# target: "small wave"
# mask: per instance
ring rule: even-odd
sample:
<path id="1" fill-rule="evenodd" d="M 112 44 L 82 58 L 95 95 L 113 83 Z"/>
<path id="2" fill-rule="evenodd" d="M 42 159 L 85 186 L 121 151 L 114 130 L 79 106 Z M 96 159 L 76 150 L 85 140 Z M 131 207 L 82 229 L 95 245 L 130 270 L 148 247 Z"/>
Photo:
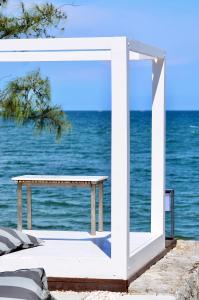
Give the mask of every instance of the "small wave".
<path id="1" fill-rule="evenodd" d="M 0 208 L 8 208 L 8 205 L 4 204 L 0 204 Z"/>
<path id="2" fill-rule="evenodd" d="M 199 128 L 199 126 L 190 125 L 189 127 L 192 128 Z"/>

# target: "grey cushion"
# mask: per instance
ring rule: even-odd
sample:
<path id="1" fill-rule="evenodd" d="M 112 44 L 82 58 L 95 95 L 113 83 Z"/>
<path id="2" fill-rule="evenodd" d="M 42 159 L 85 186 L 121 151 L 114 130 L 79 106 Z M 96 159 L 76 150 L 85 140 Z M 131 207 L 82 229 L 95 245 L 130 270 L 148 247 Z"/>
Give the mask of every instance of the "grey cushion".
<path id="1" fill-rule="evenodd" d="M 52 300 L 54 299 L 50 294 L 48 290 L 47 279 L 43 268 L 35 268 L 31 269 L 23 269 L 14 271 L 0 272 L 0 299 L 5 299 L 3 300 L 9 299 L 9 300 L 13 299 L 40 300 Z"/>
<path id="2" fill-rule="evenodd" d="M 0 255 L 6 254 L 14 251 L 28 248 L 38 246 L 43 242 L 35 237 L 23 233 L 22 232 L 11 228 L 1 227 L 0 228 Z"/>

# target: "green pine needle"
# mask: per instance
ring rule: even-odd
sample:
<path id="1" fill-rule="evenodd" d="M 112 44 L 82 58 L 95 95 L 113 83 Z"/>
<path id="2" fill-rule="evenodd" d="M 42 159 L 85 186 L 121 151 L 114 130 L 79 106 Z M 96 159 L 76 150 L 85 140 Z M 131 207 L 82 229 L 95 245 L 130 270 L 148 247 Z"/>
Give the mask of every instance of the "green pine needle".
<path id="1" fill-rule="evenodd" d="M 51 33 L 53 28 L 59 29 L 61 31 L 63 30 L 63 26 L 61 25 L 62 21 L 66 21 L 67 17 L 65 13 L 62 9 L 55 7 L 52 3 L 48 3 L 39 5 L 33 5 L 32 8 L 27 9 L 22 1 L 20 4 L 20 12 L 16 15 L 8 15 L 3 13 L 3 6 L 8 5 L 10 1 L 4 1 L 0 3 L 1 10 L 0 13 L 0 38 L 2 39 L 15 38 L 19 38 L 23 37 L 27 38 L 32 37 L 54 37 Z M 1 7 L 1 3 L 4 4 Z"/>
<path id="2" fill-rule="evenodd" d="M 71 128 L 71 124 L 67 118 L 65 113 L 60 106 L 54 105 L 51 104 L 51 95 L 50 82 L 48 78 L 42 78 L 39 70 L 37 71 L 33 71 L 25 76 L 16 79 L 9 82 L 6 86 L 0 93 L 0 114 L 4 120 L 12 120 L 21 125 L 31 123 L 38 133 L 45 131 L 47 131 L 51 133 L 55 133 L 57 141 L 59 140 L 64 132 L 69 130 Z"/>
<path id="3" fill-rule="evenodd" d="M 51 104 L 51 92 L 49 78 L 42 78 L 40 71 L 34 71 L 24 76 L 11 81 L 10 81 L 0 93 L 0 115 L 6 120 L 12 120 L 19 124 L 23 125 L 30 122 L 39 133 L 46 131 L 55 133 L 56 139 L 60 139 L 64 131 L 68 131 L 71 125 L 61 107 Z M 9 3 L 12 5 L 12 1 L 6 0 L 0 0 L 0 39 L 21 38 L 27 38 L 52 37 L 52 29 L 62 31 L 63 29 L 62 21 L 65 21 L 67 17 L 64 11 L 60 8 L 58 8 L 51 3 L 40 4 L 36 4 L 27 9 L 24 3 L 20 1 L 19 2 L 20 11 L 16 11 L 16 15 L 7 15 L 5 9 Z"/>

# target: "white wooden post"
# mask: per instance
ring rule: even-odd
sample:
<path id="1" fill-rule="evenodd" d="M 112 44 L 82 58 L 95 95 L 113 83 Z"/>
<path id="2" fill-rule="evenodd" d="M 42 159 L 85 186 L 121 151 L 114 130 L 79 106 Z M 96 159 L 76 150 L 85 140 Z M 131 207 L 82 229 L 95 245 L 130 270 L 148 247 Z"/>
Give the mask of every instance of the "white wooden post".
<path id="1" fill-rule="evenodd" d="M 17 217 L 18 215 L 17 228 L 18 230 L 22 231 L 22 225 L 23 227 L 22 222 L 23 224 L 22 219 L 22 184 L 20 183 L 18 183 L 17 190 L 17 196 L 18 200 L 17 207 Z"/>
<path id="2" fill-rule="evenodd" d="M 103 183 L 102 181 L 99 185 L 99 204 L 98 208 L 99 206 L 98 215 L 98 231 L 101 232 L 103 231 L 103 192 L 104 194 L 103 189 Z"/>
<path id="3" fill-rule="evenodd" d="M 151 233 L 156 234 L 165 235 L 165 217 L 164 204 L 165 182 L 165 93 L 164 88 L 165 82 L 165 63 L 164 59 L 158 59 L 155 61 L 153 61 L 153 92 L 152 115 L 152 172 L 151 195 Z"/>
<path id="4" fill-rule="evenodd" d="M 32 230 L 32 206 L 31 191 L 31 186 L 28 185 L 27 188 L 27 226 L 29 230 Z"/>
<path id="5" fill-rule="evenodd" d="M 91 235 L 95 235 L 96 233 L 96 184 L 92 184 L 91 187 Z"/>
<path id="6" fill-rule="evenodd" d="M 111 255 L 113 265 L 117 267 L 117 273 L 125 279 L 127 278 L 127 274 L 129 254 L 129 163 L 129 114 L 128 91 L 128 51 L 127 40 L 124 36 L 114 40 L 114 44 L 111 52 L 112 58 L 111 66 L 112 78 L 112 144 L 111 177 Z"/>

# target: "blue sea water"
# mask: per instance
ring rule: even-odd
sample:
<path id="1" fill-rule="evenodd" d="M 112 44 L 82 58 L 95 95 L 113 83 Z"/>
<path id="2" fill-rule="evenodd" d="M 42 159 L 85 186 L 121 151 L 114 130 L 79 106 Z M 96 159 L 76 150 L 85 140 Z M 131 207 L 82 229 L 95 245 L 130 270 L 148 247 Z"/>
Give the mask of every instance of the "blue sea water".
<path id="1" fill-rule="evenodd" d="M 72 124 L 72 129 L 68 134 L 64 135 L 60 143 L 56 143 L 54 138 L 51 134 L 35 135 L 31 126 L 19 127 L 12 123 L 0 120 L 0 134 L 1 138 L 0 149 L 0 226 L 16 226 L 16 184 L 11 181 L 11 177 L 26 174 L 84 175 L 109 175 L 109 180 L 105 183 L 104 192 L 105 229 L 110 229 L 110 206 L 111 194 L 110 190 L 111 174 L 111 112 L 68 112 L 68 116 Z M 199 239 L 199 112 L 167 112 L 167 136 L 166 159 L 166 187 L 175 189 L 175 232 L 177 237 Z M 33 214 L 33 229 L 89 230 L 90 224 L 90 189 L 70 188 L 35 187 L 32 192 Z M 131 229 L 137 231 L 150 230 L 150 202 L 151 156 L 151 112 L 131 112 L 131 138 L 130 142 L 131 148 L 131 213 L 130 221 Z M 25 193 L 24 189 L 23 218 L 26 227 Z M 167 226 L 169 226 L 169 220 L 167 216 Z"/>

